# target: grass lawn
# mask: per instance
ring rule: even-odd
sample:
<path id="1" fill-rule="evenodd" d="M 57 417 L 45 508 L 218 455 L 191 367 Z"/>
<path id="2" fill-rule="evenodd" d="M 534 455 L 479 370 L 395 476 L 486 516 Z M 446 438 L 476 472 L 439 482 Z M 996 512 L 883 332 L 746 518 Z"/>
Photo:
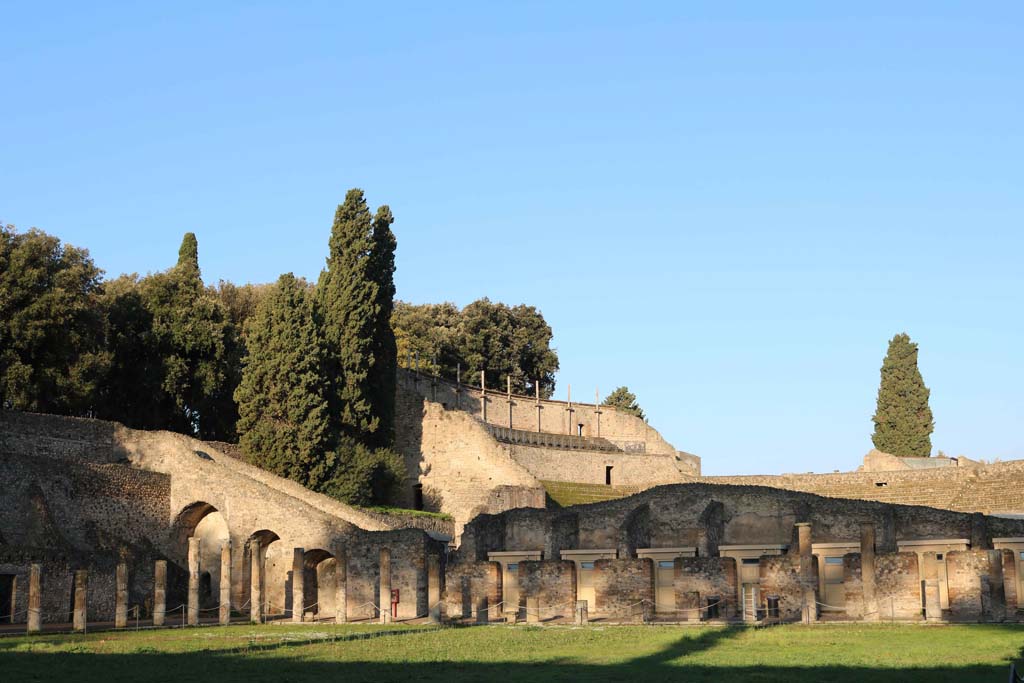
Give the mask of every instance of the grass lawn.
<path id="1" fill-rule="evenodd" d="M 0 639 L 0 681 L 170 681 L 188 683 L 200 681 L 297 683 L 304 681 L 374 682 L 415 680 L 434 681 L 633 681 L 646 680 L 699 681 L 1006 681 L 1009 663 L 1024 657 L 1024 627 L 1015 625 L 926 626 L 860 625 L 781 626 L 767 629 L 653 626 L 529 627 L 491 626 L 458 628 L 356 625 L 348 626 L 241 626 L 75 635 L 14 636 Z"/>

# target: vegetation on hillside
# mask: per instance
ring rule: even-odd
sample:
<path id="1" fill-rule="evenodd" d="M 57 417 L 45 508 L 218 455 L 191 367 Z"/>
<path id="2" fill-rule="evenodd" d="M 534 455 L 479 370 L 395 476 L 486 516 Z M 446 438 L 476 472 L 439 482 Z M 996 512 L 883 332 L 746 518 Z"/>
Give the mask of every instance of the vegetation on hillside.
<path id="1" fill-rule="evenodd" d="M 875 427 L 872 439 L 874 446 L 881 451 L 900 457 L 929 457 L 931 453 L 931 443 L 930 436 L 934 429 L 934 422 L 929 403 L 930 391 L 925 385 L 918 366 L 918 347 L 906 333 L 900 333 L 891 339 L 881 369 L 881 379 L 877 397 L 877 407 L 873 419 Z"/>
<path id="2" fill-rule="evenodd" d="M 603 401 L 602 405 L 614 407 L 622 411 L 640 418 L 641 419 L 646 419 L 643 411 L 637 401 L 637 397 L 625 386 L 620 386 L 610 393 Z"/>

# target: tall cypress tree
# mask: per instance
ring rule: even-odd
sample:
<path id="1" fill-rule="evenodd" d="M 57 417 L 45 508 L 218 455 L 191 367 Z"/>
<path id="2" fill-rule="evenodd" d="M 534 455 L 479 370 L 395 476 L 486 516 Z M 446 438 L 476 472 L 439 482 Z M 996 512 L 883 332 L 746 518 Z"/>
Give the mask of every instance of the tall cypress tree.
<path id="1" fill-rule="evenodd" d="M 376 446 L 390 446 L 394 435 L 395 392 L 397 379 L 397 344 L 391 321 L 396 290 L 394 282 L 396 239 L 391 227 L 394 219 L 389 207 L 385 205 L 378 209 L 373 222 L 373 243 L 370 259 L 370 276 L 378 286 L 373 335 L 373 352 L 374 362 L 370 371 L 370 398 L 373 412 L 380 422 L 373 441 Z"/>
<path id="2" fill-rule="evenodd" d="M 933 416 L 928 403 L 930 393 L 924 382 L 918 367 L 918 345 L 912 342 L 907 334 L 901 333 L 893 337 L 889 344 L 887 353 L 881 368 L 881 380 L 878 392 L 876 413 L 873 417 L 875 428 L 872 438 L 875 447 L 884 452 L 901 457 L 929 457 L 931 453 L 930 436 L 934 428 Z"/>
<path id="3" fill-rule="evenodd" d="M 338 442 L 343 436 L 368 444 L 374 442 L 381 421 L 374 413 L 370 398 L 378 301 L 380 285 L 371 277 L 371 254 L 373 250 L 372 218 L 361 190 L 353 189 L 347 192 L 344 203 L 337 207 L 330 239 L 326 270 L 321 272 L 316 291 L 316 316 L 325 344 L 325 371 L 330 385 L 328 395 L 333 434 Z"/>
<path id="4" fill-rule="evenodd" d="M 238 404 L 240 445 L 251 463 L 314 489 L 321 487 L 332 476 L 336 465 L 334 453 L 329 450 L 330 438 L 326 379 L 322 373 L 323 346 L 312 317 L 312 296 L 307 285 L 289 273 L 281 276 L 271 291 L 260 303 L 255 314 L 246 324 L 248 355 L 244 361 L 241 382 L 234 394 Z"/>

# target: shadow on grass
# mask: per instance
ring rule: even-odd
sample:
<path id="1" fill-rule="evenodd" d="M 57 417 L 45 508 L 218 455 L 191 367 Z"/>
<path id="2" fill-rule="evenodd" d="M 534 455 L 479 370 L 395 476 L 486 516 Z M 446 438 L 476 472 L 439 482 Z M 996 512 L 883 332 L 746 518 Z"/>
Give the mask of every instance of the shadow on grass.
<path id="1" fill-rule="evenodd" d="M 723 628 L 680 637 L 656 652 L 617 663 L 595 664 L 565 660 L 521 662 L 447 661 L 439 651 L 437 661 L 345 661 L 345 645 L 352 634 L 316 641 L 316 650 L 306 653 L 294 649 L 311 644 L 310 639 L 285 640 L 225 649 L 210 649 L 178 653 L 160 652 L 142 642 L 132 654 L 99 654 L 84 651 L 89 643 L 78 641 L 83 650 L 67 652 L 27 651 L 22 647 L 0 647 L 0 680 L 15 682 L 27 681 L 182 682 L 292 683 L 338 681 L 349 683 L 379 683 L 393 681 L 501 681 L 505 682 L 574 681 L 723 681 L 798 682 L 806 681 L 903 683 L 912 682 L 1005 681 L 1009 667 L 1002 663 L 956 667 L 818 666 L 763 666 L 688 664 L 680 659 L 706 651 L 743 632 L 742 628 Z M 385 654 L 391 638 L 431 632 L 412 630 L 379 638 L 379 646 Z M 75 645 L 72 638 L 46 639 L 49 647 Z M 479 652 L 481 661 L 489 656 L 486 651 Z M 736 658 L 742 659 L 743 649 L 739 647 Z M 1024 658 L 1024 646 L 1015 655 Z"/>

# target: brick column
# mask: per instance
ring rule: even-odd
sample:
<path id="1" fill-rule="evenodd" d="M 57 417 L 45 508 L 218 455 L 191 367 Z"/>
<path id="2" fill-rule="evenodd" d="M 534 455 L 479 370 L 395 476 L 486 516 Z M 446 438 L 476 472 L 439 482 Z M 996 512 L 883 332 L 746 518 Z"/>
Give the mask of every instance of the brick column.
<path id="1" fill-rule="evenodd" d="M 163 626 L 165 622 L 166 610 L 166 584 L 167 564 L 167 560 L 158 560 L 155 562 L 154 575 L 154 591 L 153 626 Z"/>
<path id="2" fill-rule="evenodd" d="M 262 570 L 261 543 L 259 539 L 251 539 L 250 544 L 250 621 L 253 623 L 262 623 Z"/>
<path id="3" fill-rule="evenodd" d="M 343 549 L 336 554 L 336 623 L 347 623 L 347 552 Z"/>
<path id="4" fill-rule="evenodd" d="M 476 623 L 485 624 L 489 623 L 488 606 L 488 600 L 486 595 L 478 596 L 475 602 L 476 614 Z"/>
<path id="5" fill-rule="evenodd" d="M 864 621 L 879 621 L 875 582 L 875 531 L 873 523 L 861 524 L 861 560 L 862 584 L 864 607 Z"/>
<path id="6" fill-rule="evenodd" d="M 540 605 L 539 598 L 535 597 L 528 597 L 526 600 L 526 623 L 540 623 Z"/>
<path id="7" fill-rule="evenodd" d="M 128 578 L 128 572 L 127 563 L 122 560 L 116 565 L 115 588 L 115 628 L 122 629 L 127 627 Z"/>
<path id="8" fill-rule="evenodd" d="M 77 570 L 74 574 L 74 584 L 75 590 L 73 612 L 73 627 L 74 631 L 85 632 L 87 623 L 87 596 L 88 574 L 88 570 Z"/>
<path id="9" fill-rule="evenodd" d="M 379 587 L 379 619 L 382 624 L 390 623 L 391 619 L 391 564 L 390 549 L 386 548 L 381 548 L 380 552 L 379 567 L 380 572 Z"/>
<path id="10" fill-rule="evenodd" d="M 802 615 L 804 623 L 811 623 L 817 620 L 817 598 L 814 574 L 814 561 L 812 553 L 812 528 L 810 523 L 796 523 L 798 534 L 798 545 L 800 568 L 800 578 L 803 588 L 803 604 Z"/>
<path id="11" fill-rule="evenodd" d="M 199 614 L 200 556 L 200 539 L 192 537 L 188 539 L 188 565 L 189 573 L 188 588 L 187 611 L 187 624 L 194 626 L 198 624 Z"/>
<path id="12" fill-rule="evenodd" d="M 589 621 L 588 612 L 588 605 L 586 600 L 577 600 L 576 603 L 574 624 L 579 625 L 587 625 Z"/>
<path id="13" fill-rule="evenodd" d="M 223 544 L 221 548 L 221 560 L 219 594 L 219 624 L 226 625 L 230 623 L 231 615 L 231 542 L 229 538 Z"/>
<path id="14" fill-rule="evenodd" d="M 33 633 L 41 631 L 41 579 L 42 565 L 33 563 L 30 567 L 28 594 L 27 633 Z"/>
<path id="15" fill-rule="evenodd" d="M 298 547 L 293 549 L 292 584 L 292 622 L 302 622 L 304 615 L 305 586 L 304 577 L 305 567 L 304 548 Z"/>
<path id="16" fill-rule="evenodd" d="M 441 612 L 440 587 L 440 565 L 439 556 L 431 553 L 427 558 L 428 598 L 428 614 L 430 623 L 436 623 L 440 622 Z"/>

